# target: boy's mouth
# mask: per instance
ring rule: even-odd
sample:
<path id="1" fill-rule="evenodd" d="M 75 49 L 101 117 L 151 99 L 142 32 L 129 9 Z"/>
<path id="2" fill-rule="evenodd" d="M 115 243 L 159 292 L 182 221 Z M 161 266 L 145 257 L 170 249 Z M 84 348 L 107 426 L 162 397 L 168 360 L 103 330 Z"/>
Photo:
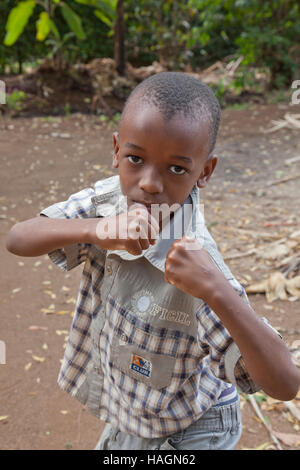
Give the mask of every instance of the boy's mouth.
<path id="1" fill-rule="evenodd" d="M 169 209 L 170 206 L 163 203 L 154 202 L 150 203 L 149 202 L 132 200 L 132 205 L 136 204 L 140 204 L 146 207 L 147 211 L 156 218 L 158 218 L 160 225 L 162 221 L 168 222 L 167 221 L 173 218 L 174 212 Z"/>
<path id="2" fill-rule="evenodd" d="M 142 201 L 138 201 L 132 200 L 132 203 L 135 204 L 140 204 L 145 205 L 149 212 L 151 209 L 152 205 L 157 205 L 155 206 L 159 205 L 158 203 L 154 202 L 149 203 L 149 202 Z"/>

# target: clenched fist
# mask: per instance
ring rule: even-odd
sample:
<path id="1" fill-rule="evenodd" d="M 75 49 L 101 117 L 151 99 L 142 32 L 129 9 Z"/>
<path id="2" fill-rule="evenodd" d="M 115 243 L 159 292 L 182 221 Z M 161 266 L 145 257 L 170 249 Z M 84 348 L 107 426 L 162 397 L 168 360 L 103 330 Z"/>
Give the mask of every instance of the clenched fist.
<path id="1" fill-rule="evenodd" d="M 159 225 L 157 221 L 148 211 L 146 207 L 140 204 L 136 203 L 130 209 L 127 213 L 123 213 L 117 216 L 112 216 L 103 218 L 97 223 L 96 232 L 96 244 L 99 244 L 102 248 L 112 250 L 125 250 L 134 255 L 139 255 L 151 245 L 155 244 L 159 233 Z"/>
<path id="2" fill-rule="evenodd" d="M 167 256 L 165 266 L 165 280 L 179 289 L 195 297 L 200 298 L 208 303 L 216 288 L 216 284 L 222 281 L 224 284 L 225 278 L 213 262 L 208 253 L 199 242 L 194 239 L 184 236 L 179 240 L 175 241 L 172 245 Z"/>

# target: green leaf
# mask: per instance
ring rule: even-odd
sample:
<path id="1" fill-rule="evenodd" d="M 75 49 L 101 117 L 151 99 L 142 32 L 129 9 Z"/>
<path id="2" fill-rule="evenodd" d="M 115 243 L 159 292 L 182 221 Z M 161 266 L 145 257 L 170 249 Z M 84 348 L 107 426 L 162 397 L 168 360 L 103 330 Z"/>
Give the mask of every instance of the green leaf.
<path id="1" fill-rule="evenodd" d="M 36 40 L 40 41 L 44 41 L 48 35 L 51 29 L 51 26 L 50 19 L 47 12 L 43 11 L 45 12 L 41 12 L 39 19 L 36 24 L 37 28 Z"/>
<path id="2" fill-rule="evenodd" d="M 86 38 L 84 31 L 82 27 L 81 21 L 80 17 L 66 4 L 64 2 L 61 6 L 61 8 L 62 14 L 65 20 L 72 31 L 74 32 L 78 39 L 83 40 Z"/>
<path id="3" fill-rule="evenodd" d="M 98 10 L 100 10 L 112 19 L 115 17 L 117 2 L 116 0 L 95 0 L 95 5 Z"/>
<path id="4" fill-rule="evenodd" d="M 113 17 L 115 13 L 117 4 L 117 0 L 74 0 L 78 3 L 93 7 L 104 12 L 111 17 Z"/>
<path id="5" fill-rule="evenodd" d="M 99 10 L 95 10 L 94 12 L 95 16 L 101 20 L 104 23 L 111 28 L 113 23 L 111 19 L 107 17 L 104 13 Z"/>
<path id="6" fill-rule="evenodd" d="M 12 9 L 10 13 L 7 21 L 6 28 L 7 33 L 4 40 L 4 44 L 7 46 L 12 46 L 17 40 L 22 33 L 24 29 L 27 24 L 29 19 L 33 12 L 36 4 L 35 0 L 28 0 L 19 3 L 16 7 Z"/>
<path id="7" fill-rule="evenodd" d="M 59 40 L 60 39 L 60 35 L 58 30 L 55 24 L 51 19 L 50 21 L 50 25 L 51 31 L 52 31 L 56 38 L 57 39 Z"/>

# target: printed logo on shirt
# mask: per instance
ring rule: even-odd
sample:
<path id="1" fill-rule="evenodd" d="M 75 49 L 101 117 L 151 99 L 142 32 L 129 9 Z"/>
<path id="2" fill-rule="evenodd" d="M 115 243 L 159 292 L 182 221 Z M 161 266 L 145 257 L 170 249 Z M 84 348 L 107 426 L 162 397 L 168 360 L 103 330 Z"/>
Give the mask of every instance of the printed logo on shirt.
<path id="1" fill-rule="evenodd" d="M 130 369 L 146 377 L 150 378 L 151 374 L 152 365 L 150 361 L 145 359 L 142 357 L 132 353 L 131 358 Z"/>
<path id="2" fill-rule="evenodd" d="M 151 315 L 154 308 L 154 297 L 152 293 L 150 291 L 143 289 L 134 294 L 131 300 L 132 309 L 138 316 L 142 318 L 147 315 Z"/>
<path id="3" fill-rule="evenodd" d="M 155 303 L 153 294 L 149 290 L 142 289 L 134 294 L 131 299 L 131 304 L 133 312 L 140 318 L 149 318 L 149 316 L 155 317 L 160 320 L 164 320 L 172 322 L 179 323 L 190 326 L 190 317 L 188 313 L 180 311 L 174 310 L 169 310 Z"/>

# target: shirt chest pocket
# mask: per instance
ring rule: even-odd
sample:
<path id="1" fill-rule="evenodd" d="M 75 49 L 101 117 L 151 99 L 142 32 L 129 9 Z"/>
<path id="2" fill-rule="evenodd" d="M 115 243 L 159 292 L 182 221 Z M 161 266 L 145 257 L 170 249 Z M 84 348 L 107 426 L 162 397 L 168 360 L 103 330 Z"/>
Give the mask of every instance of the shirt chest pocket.
<path id="1" fill-rule="evenodd" d="M 128 376 L 153 388 L 159 390 L 170 385 L 174 371 L 176 358 L 170 355 L 162 354 L 151 352 L 140 347 L 135 344 L 128 343 L 127 338 L 123 335 L 120 337 L 115 336 L 112 341 L 111 348 L 111 359 L 114 365 Z"/>

